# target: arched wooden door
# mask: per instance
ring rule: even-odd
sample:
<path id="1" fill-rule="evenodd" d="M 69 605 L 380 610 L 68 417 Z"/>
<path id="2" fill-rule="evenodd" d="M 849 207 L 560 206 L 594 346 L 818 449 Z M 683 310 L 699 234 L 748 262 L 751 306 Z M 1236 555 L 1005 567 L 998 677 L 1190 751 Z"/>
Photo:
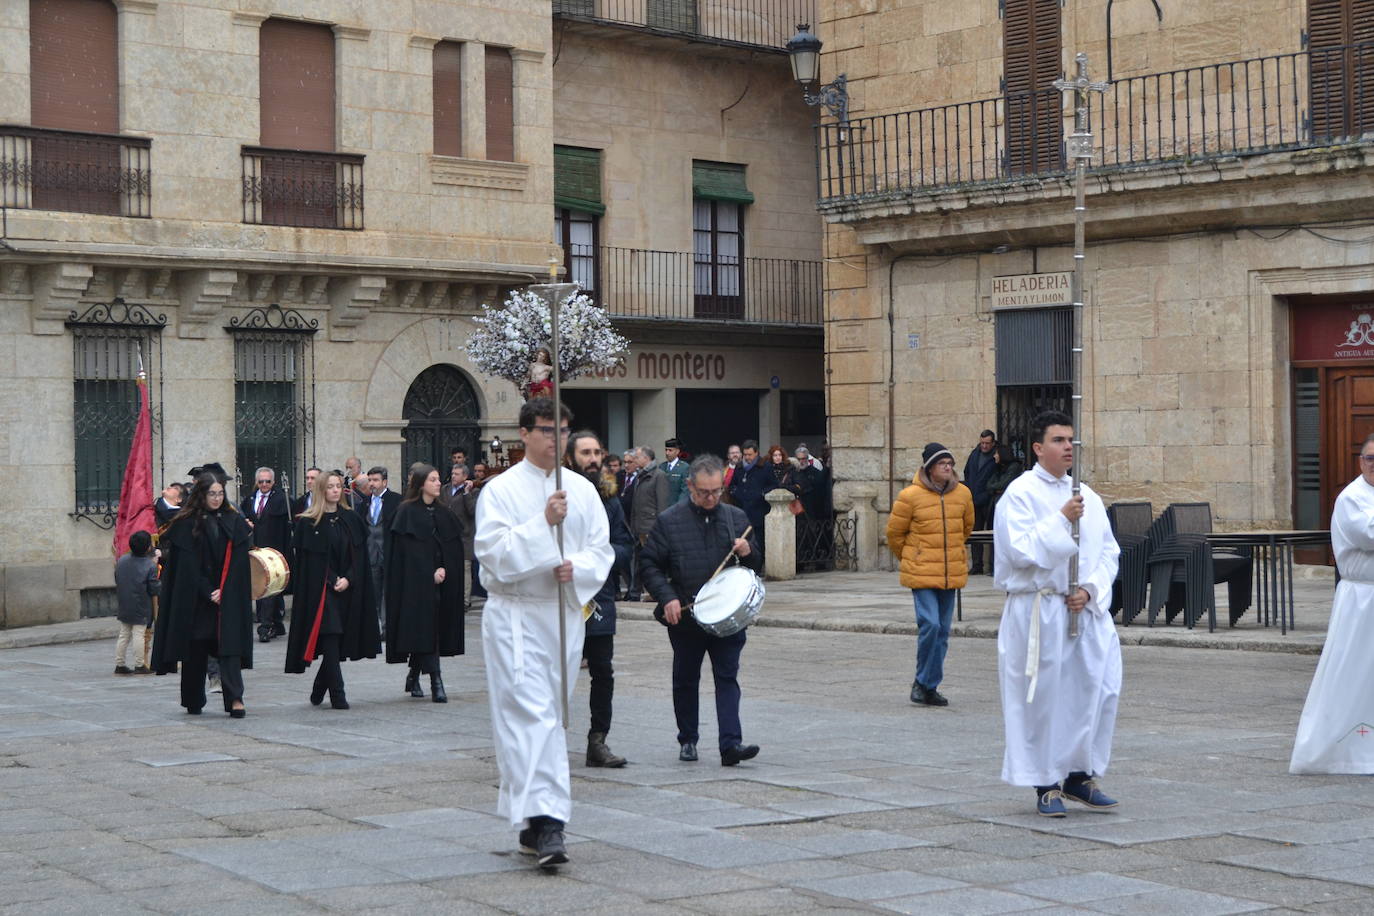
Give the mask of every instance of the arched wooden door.
<path id="1" fill-rule="evenodd" d="M 461 371 L 451 366 L 440 364 L 432 366 L 420 373 L 409 387 L 403 404 L 403 417 L 407 422 L 404 434 L 403 471 L 415 462 L 424 462 L 440 469 L 441 477 L 446 480 L 452 449 L 465 447 L 470 462 L 477 458 L 481 436 L 479 402 L 473 385 Z"/>

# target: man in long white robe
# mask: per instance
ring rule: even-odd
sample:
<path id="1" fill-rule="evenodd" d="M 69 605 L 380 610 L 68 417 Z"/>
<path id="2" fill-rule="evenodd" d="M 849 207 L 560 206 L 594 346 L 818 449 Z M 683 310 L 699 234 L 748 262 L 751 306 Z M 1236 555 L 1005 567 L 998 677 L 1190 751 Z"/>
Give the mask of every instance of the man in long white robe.
<path id="1" fill-rule="evenodd" d="M 559 581 L 564 582 L 566 691 L 571 699 L 581 656 L 584 630 L 581 608 L 601 589 L 614 560 L 605 512 L 594 486 L 574 470 L 563 473 L 561 492 L 555 485 L 554 467 L 567 435 L 567 415 L 555 422 L 553 402 L 538 398 L 522 407 L 520 433 L 526 448 L 525 458 L 486 484 L 477 502 L 474 548 L 489 596 L 482 615 L 482 635 L 494 740 L 500 777 L 498 812 L 509 817 L 513 826 L 527 823 L 520 835 L 521 851 L 536 854 L 541 867 L 567 862 L 562 829 L 571 816 L 571 788 L 564 723 L 561 719 L 559 644 Z M 563 553 L 561 557 L 554 522 L 563 518 Z"/>
<path id="2" fill-rule="evenodd" d="M 1039 814 L 1064 817 L 1064 796 L 1098 809 L 1117 804 L 1098 789 L 1092 777 L 1103 774 L 1108 766 L 1122 677 L 1120 644 L 1108 607 L 1120 555 L 1100 496 L 1083 484 L 1079 501 L 1072 495 L 1072 428 L 1068 416 L 1054 412 L 1041 415 L 1034 424 L 1042 439 L 1032 443 L 1039 462 L 1009 485 L 996 508 L 994 527 L 997 585 L 1008 593 L 998 637 L 999 673 L 1006 741 L 1002 779 L 1013 785 L 1036 787 Z M 1073 604 L 1081 607 L 1078 637 L 1069 637 L 1068 566 L 1075 551 L 1070 519 L 1080 511 L 1079 591 Z"/>
<path id="3" fill-rule="evenodd" d="M 1369 649 L 1374 646 L 1374 436 L 1362 444 L 1361 476 L 1348 485 L 1337 498 L 1330 527 L 1332 544 L 1341 578 L 1336 588 L 1326 640 L 1300 719 L 1290 765 L 1291 773 L 1374 774 L 1374 666 L 1369 663 Z"/>

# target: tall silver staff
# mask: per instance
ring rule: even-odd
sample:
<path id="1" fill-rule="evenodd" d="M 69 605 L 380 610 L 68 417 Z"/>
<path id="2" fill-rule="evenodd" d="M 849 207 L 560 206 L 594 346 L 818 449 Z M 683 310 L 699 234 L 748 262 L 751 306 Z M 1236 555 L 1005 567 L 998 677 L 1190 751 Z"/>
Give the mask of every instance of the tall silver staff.
<path id="1" fill-rule="evenodd" d="M 560 342 L 559 313 L 561 303 L 579 289 L 577 283 L 556 283 L 559 261 L 551 259 L 549 263 L 550 283 L 529 286 L 530 290 L 543 298 L 549 306 L 551 338 L 550 344 L 552 392 L 555 436 L 555 490 L 562 490 L 562 439 L 558 431 L 561 427 L 560 372 Z M 568 697 L 566 594 L 566 585 L 559 582 L 558 591 L 560 702 L 562 724 L 566 728 L 569 720 Z M 563 526 L 561 521 L 556 527 L 556 536 L 561 559 L 564 553 Z"/>
<path id="2" fill-rule="evenodd" d="M 1062 79 L 1054 81 L 1053 86 L 1063 93 L 1073 92 L 1075 111 L 1074 130 L 1066 142 L 1067 155 L 1074 160 L 1075 219 L 1074 240 L 1072 364 L 1072 409 L 1074 461 L 1072 475 L 1072 491 L 1075 498 L 1079 496 L 1085 471 L 1081 438 L 1082 373 L 1085 258 L 1085 186 L 1086 168 L 1092 157 L 1093 141 L 1089 112 L 1089 92 L 1104 92 L 1110 87 L 1107 82 L 1092 82 L 1088 75 L 1088 55 L 1080 51 L 1075 57 L 1075 76 L 1073 80 Z M 1069 567 L 1068 595 L 1072 596 L 1079 589 L 1079 549 L 1076 550 Z M 1068 614 L 1068 636 L 1077 637 L 1079 633 L 1079 612 Z M 1076 518 L 1072 523 L 1072 537 L 1077 548 L 1080 540 L 1080 523 Z"/>

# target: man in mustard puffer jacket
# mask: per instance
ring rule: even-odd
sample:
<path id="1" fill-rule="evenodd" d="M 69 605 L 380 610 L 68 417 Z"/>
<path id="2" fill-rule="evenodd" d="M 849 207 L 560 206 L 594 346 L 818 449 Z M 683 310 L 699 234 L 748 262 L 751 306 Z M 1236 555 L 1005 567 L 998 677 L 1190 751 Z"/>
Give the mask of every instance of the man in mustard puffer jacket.
<path id="1" fill-rule="evenodd" d="M 965 586 L 969 575 L 965 545 L 974 525 L 974 507 L 971 491 L 956 479 L 954 456 L 939 443 L 930 443 L 923 449 L 923 465 L 910 486 L 902 490 L 893 505 L 886 532 L 888 548 L 900 559 L 900 584 L 912 589 L 918 632 L 916 675 L 909 699 L 918 705 L 947 706 L 949 701 L 936 690 L 943 678 L 943 670 L 957 590 Z"/>

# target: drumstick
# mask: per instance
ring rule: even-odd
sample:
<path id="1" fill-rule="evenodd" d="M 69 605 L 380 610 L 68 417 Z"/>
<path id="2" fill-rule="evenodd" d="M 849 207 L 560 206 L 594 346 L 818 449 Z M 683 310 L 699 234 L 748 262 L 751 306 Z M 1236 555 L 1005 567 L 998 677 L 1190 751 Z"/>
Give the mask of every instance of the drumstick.
<path id="1" fill-rule="evenodd" d="M 731 550 L 716 569 L 708 580 L 713 579 L 720 573 L 734 554 L 735 549 L 732 544 Z M 748 535 L 752 532 L 752 525 L 748 525 L 740 537 L 747 539 Z M 694 607 L 695 600 L 685 606 L 682 610 L 686 611 Z"/>

